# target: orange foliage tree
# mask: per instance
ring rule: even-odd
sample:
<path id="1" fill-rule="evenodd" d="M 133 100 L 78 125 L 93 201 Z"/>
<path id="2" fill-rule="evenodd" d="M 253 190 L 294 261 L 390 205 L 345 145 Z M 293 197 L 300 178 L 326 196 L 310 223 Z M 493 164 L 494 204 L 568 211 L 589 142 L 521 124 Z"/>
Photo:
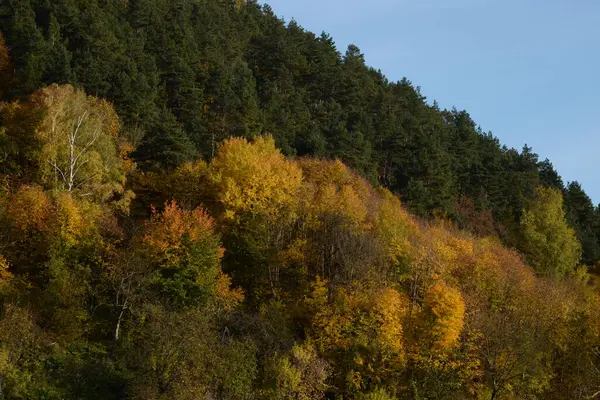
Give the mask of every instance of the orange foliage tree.
<path id="1" fill-rule="evenodd" d="M 141 249 L 158 271 L 154 284 L 157 289 L 177 305 L 196 305 L 203 304 L 214 298 L 220 298 L 230 306 L 242 299 L 241 292 L 230 289 L 228 277 L 221 271 L 220 262 L 224 251 L 220 244 L 220 236 L 214 232 L 213 220 L 203 208 L 188 210 L 182 209 L 174 201 L 165 204 L 163 213 L 154 209 L 151 220 L 146 226 L 146 232 L 141 239 Z"/>

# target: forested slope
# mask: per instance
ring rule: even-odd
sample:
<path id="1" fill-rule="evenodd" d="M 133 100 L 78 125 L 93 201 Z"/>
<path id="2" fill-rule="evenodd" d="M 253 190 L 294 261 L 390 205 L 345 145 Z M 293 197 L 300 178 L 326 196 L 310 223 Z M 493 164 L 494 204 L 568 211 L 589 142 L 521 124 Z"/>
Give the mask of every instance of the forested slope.
<path id="1" fill-rule="evenodd" d="M 342 57 L 326 35 L 317 37 L 293 23 L 286 25 L 267 8 L 244 2 L 186 0 L 74 1 L 1 0 L 0 5 L 0 221 L 0 398 L 9 399 L 560 399 L 594 399 L 600 394 L 600 293 L 596 276 L 586 265 L 596 261 L 598 211 L 576 182 L 565 187 L 548 161 L 540 162 L 528 147 L 521 152 L 501 147 L 497 139 L 478 130 L 466 112 L 444 111 L 430 105 L 408 81 L 392 83 L 367 66 L 354 46 Z"/>
<path id="2" fill-rule="evenodd" d="M 532 198 L 538 184 L 563 190 L 568 219 L 583 245 L 583 261 L 592 265 L 599 256 L 600 214 L 577 182 L 565 186 L 549 161 L 540 161 L 528 146 L 519 151 L 503 147 L 497 138 L 479 129 L 466 111 L 444 110 L 427 103 L 424 96 L 408 80 L 389 82 L 381 72 L 367 66 L 359 49 L 353 45 L 340 54 L 331 37 L 305 31 L 294 20 L 288 24 L 277 18 L 270 8 L 253 2 L 205 0 L 59 0 L 3 0 L 0 4 L 0 27 L 16 69 L 3 80 L 4 100 L 13 100 L 53 83 L 71 83 L 113 103 L 123 123 L 123 135 L 137 148 L 133 156 L 140 168 L 147 170 L 170 170 L 201 155 L 207 160 L 214 154 L 216 143 L 230 136 L 249 137 L 266 132 L 272 134 L 283 154 L 338 158 L 370 180 L 398 193 L 413 212 L 423 217 L 440 216 L 453 219 L 462 227 L 479 234 L 499 234 L 508 245 L 518 247 L 521 212 L 525 201 Z"/>
<path id="3" fill-rule="evenodd" d="M 17 175 L 3 174 L 0 196 L 0 373 L 3 399 L 308 399 L 331 398 L 367 399 L 466 398 L 593 398 L 600 389 L 600 320 L 597 312 L 600 298 L 595 280 L 578 263 L 581 249 L 574 232 L 567 224 L 559 190 L 537 187 L 535 199 L 524 206 L 521 230 L 529 268 L 518 253 L 503 247 L 497 238 L 477 238 L 442 222 L 428 224 L 411 217 L 391 191 L 375 187 L 340 162 L 307 158 L 285 159 L 271 137 L 232 138 L 218 145 L 213 160 L 189 162 L 170 172 L 138 172 L 129 156 L 133 147 L 118 136 L 120 124 L 111 104 L 68 86 L 53 85 L 31 94 L 26 102 L 3 104 L 4 133 L 19 149 L 20 160 L 11 164 Z"/>

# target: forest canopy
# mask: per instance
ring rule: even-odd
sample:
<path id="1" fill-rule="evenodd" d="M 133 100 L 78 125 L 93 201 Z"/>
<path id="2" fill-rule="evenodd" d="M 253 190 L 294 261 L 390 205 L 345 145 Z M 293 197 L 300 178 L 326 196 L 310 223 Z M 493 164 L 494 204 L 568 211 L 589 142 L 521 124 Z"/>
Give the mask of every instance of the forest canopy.
<path id="1" fill-rule="evenodd" d="M 12 101 L 53 84 L 70 84 L 113 104 L 123 125 L 121 134 L 136 150 L 131 154 L 140 169 L 148 171 L 169 171 L 197 158 L 212 159 L 219 141 L 231 136 L 248 138 L 262 134 L 271 134 L 284 155 L 338 158 L 370 181 L 400 195 L 410 211 L 423 218 L 450 218 L 461 227 L 479 235 L 497 235 L 510 247 L 519 247 L 522 210 L 540 185 L 561 190 L 568 221 L 581 244 L 583 262 L 592 266 L 600 256 L 600 212 L 577 182 L 565 184 L 549 160 L 540 160 L 528 145 L 519 150 L 504 147 L 494 135 L 481 129 L 466 111 L 440 109 L 434 101 L 432 105 L 408 79 L 391 83 L 382 72 L 367 65 L 359 48 L 351 44 L 345 51 L 338 50 L 332 37 L 303 30 L 297 21 L 281 21 L 270 7 L 253 1 L 179 0 L 95 0 L 87 1 L 5 0 L 0 5 L 0 71 L 4 71 L 0 91 L 5 101 Z"/>
<path id="2" fill-rule="evenodd" d="M 541 162 L 529 146 L 519 151 L 501 145 L 499 139 L 479 128 L 466 111 L 442 110 L 407 79 L 395 83 L 367 64 L 358 47 L 350 46 L 342 55 L 327 34 L 316 35 L 276 17 L 271 7 L 254 2 L 203 0 L 4 0 L 0 6 L 0 399 L 518 399 L 593 399 L 600 394 L 600 292 L 595 268 L 600 256 L 600 211 L 577 182 L 564 183 L 548 159 Z"/>

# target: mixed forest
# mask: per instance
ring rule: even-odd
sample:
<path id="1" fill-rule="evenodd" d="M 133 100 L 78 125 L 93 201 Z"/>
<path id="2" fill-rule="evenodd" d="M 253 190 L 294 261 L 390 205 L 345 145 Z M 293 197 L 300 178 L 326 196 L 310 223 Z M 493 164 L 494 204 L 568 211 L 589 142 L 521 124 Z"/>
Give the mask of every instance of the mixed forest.
<path id="1" fill-rule="evenodd" d="M 341 53 L 330 36 L 306 31 L 297 22 L 280 20 L 267 4 L 234 0 L 0 0 L 0 399 L 355 399 L 359 400 L 428 399 L 594 399 L 600 397 L 600 212 L 578 182 L 564 182 L 549 160 L 542 160 L 526 145 L 520 151 L 503 146 L 494 135 L 479 128 L 466 111 L 441 109 L 407 79 L 393 83 L 367 63 L 356 45 Z"/>

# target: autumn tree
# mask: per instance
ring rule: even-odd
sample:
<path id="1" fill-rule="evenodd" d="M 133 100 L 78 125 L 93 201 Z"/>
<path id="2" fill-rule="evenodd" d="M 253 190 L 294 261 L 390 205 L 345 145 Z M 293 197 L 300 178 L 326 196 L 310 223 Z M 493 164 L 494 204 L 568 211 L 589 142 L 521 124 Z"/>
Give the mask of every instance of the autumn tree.
<path id="1" fill-rule="evenodd" d="M 210 174 L 212 182 L 217 188 L 217 198 L 224 210 L 226 219 L 234 219 L 241 214 L 246 213 L 273 220 L 284 209 L 291 206 L 295 200 L 296 193 L 300 186 L 302 175 L 301 170 L 291 161 L 286 159 L 276 147 L 273 138 L 269 136 L 255 138 L 252 143 L 240 138 L 228 139 L 219 146 L 216 156 L 210 164 Z"/>
<path id="2" fill-rule="evenodd" d="M 529 202 L 523 213 L 521 223 L 523 238 L 522 248 L 530 265 L 541 275 L 562 276 L 573 272 L 580 260 L 581 254 L 581 246 L 577 240 L 574 230 L 569 227 L 565 218 L 562 195 L 558 190 L 541 187 L 537 187 L 536 192 L 536 200 Z"/>
<path id="3" fill-rule="evenodd" d="M 103 238 L 97 228 L 96 222 L 102 212 L 100 208 L 96 205 L 82 199 L 74 199 L 71 192 L 58 192 L 54 197 L 53 230 L 49 232 L 51 246 L 44 276 L 47 280 L 44 296 L 49 305 L 43 315 L 46 324 L 56 335 L 66 342 L 75 340 L 83 335 L 85 331 L 85 325 L 89 317 L 89 311 L 86 306 L 91 299 L 92 291 L 91 281 L 95 278 L 93 271 L 97 271 L 103 265 L 105 253 L 110 249 L 111 243 L 109 237 Z"/>
<path id="4" fill-rule="evenodd" d="M 307 301 L 312 305 L 322 304 L 313 318 L 311 334 L 326 361 L 330 362 L 333 368 L 332 378 L 339 391 L 348 395 L 356 395 L 384 386 L 395 388 L 398 383 L 406 361 L 403 323 L 408 307 L 407 299 L 403 295 L 392 289 L 373 290 L 355 290 L 354 293 L 341 288 L 334 293 L 332 302 L 326 303 L 326 292 L 321 291 L 318 284 Z"/>
<path id="5" fill-rule="evenodd" d="M 406 279 L 408 271 L 412 269 L 410 266 L 413 261 L 414 245 L 415 240 L 419 237 L 419 229 L 417 224 L 403 207 L 399 199 L 390 192 L 382 188 L 379 193 L 379 200 L 377 203 L 377 211 L 373 218 L 374 219 L 373 228 L 384 249 L 390 268 L 390 275 L 395 279 Z M 412 276 L 414 292 L 416 293 L 419 279 L 416 275 L 425 272 L 421 269 Z"/>
<path id="6" fill-rule="evenodd" d="M 306 254 L 312 273 L 328 279 L 331 285 L 350 285 L 354 282 L 376 278 L 383 278 L 385 274 L 386 258 L 381 240 L 377 236 L 377 232 L 372 229 L 374 216 L 378 203 L 378 196 L 369 183 L 338 160 L 334 161 L 304 159 L 299 161 L 305 179 L 301 198 L 301 204 L 303 227 L 310 239 Z"/>
<path id="7" fill-rule="evenodd" d="M 419 323 L 423 324 L 423 333 L 431 342 L 433 348 L 443 349 L 452 347 L 456 344 L 461 333 L 464 322 L 465 306 L 460 292 L 446 285 L 442 282 L 438 282 L 429 289 L 426 294 L 423 306 L 422 314 L 419 318 Z"/>
<path id="8" fill-rule="evenodd" d="M 224 141 L 218 148 L 216 156 L 210 163 L 208 179 L 212 188 L 216 202 L 216 209 L 226 229 L 225 234 L 231 244 L 228 248 L 228 262 L 231 269 L 235 268 L 236 279 L 248 289 L 250 296 L 278 296 L 281 289 L 281 275 L 285 273 L 282 262 L 278 259 L 277 254 L 293 245 L 292 237 L 298 199 L 298 194 L 302 181 L 302 171 L 293 161 L 287 159 L 276 147 L 272 136 L 256 137 L 251 143 L 245 139 L 235 138 Z"/>
<path id="9" fill-rule="evenodd" d="M 500 296 L 496 298 L 496 307 L 486 313 L 474 316 L 476 326 L 482 331 L 480 347 L 481 355 L 485 372 L 484 376 L 491 399 L 497 399 L 508 393 L 518 397 L 523 397 L 542 394 L 547 387 L 551 375 L 551 371 L 548 364 L 549 351 L 548 342 L 548 326 L 535 314 L 540 311 L 539 302 L 544 300 L 518 292 L 526 288 L 519 288 L 516 280 L 504 282 Z M 511 289 L 508 285 L 516 286 Z M 528 289 L 535 291 L 534 287 Z"/>
<path id="10" fill-rule="evenodd" d="M 154 210 L 152 217 L 146 227 L 146 232 L 140 241 L 140 250 L 157 272 L 151 284 L 162 298 L 175 307 L 203 305 L 210 301 L 219 299 L 228 302 L 235 302 L 241 299 L 241 294 L 237 292 L 230 292 L 228 277 L 221 272 L 220 261 L 224 251 L 220 245 L 220 236 L 214 231 L 213 220 L 204 209 L 186 210 L 179 208 L 175 202 L 165 203 L 165 209 L 161 212 Z"/>
<path id="11" fill-rule="evenodd" d="M 41 182 L 47 187 L 70 191 L 77 191 L 84 196 L 93 195 L 104 201 L 112 196 L 114 192 L 123 192 L 124 177 L 121 168 L 121 163 L 118 144 L 119 120 L 112 106 L 107 101 L 88 96 L 81 90 L 68 85 L 64 86 L 53 85 L 35 92 L 28 101 L 42 113 L 42 119 L 36 129 L 36 135 L 43 144 L 39 154 L 39 162 Z"/>
<path id="12" fill-rule="evenodd" d="M 552 324 L 559 324 L 555 311 L 550 311 L 553 307 L 544 289 L 539 286 L 543 281 L 535 275 L 534 271 L 526 265 L 518 253 L 502 247 L 496 239 L 475 240 L 473 252 L 474 258 L 471 263 L 465 263 L 457 273 L 466 308 L 465 319 L 465 337 L 473 337 L 475 346 L 475 358 L 470 360 L 471 364 L 479 365 L 479 375 L 474 375 L 470 387 L 478 388 L 477 393 L 486 398 L 490 398 L 542 396 L 552 375 L 549 365 L 549 331 Z M 551 285 L 558 285 L 556 281 L 550 279 Z"/>
<path id="13" fill-rule="evenodd" d="M 53 200 L 40 187 L 23 185 L 15 192 L 10 194 L 3 216 L 5 229 L 1 238 L 5 256 L 12 265 L 15 272 L 28 273 L 37 278 L 42 265 L 48 259 L 48 255 L 53 239 L 51 233 L 54 229 L 55 214 Z"/>
<path id="14" fill-rule="evenodd" d="M 294 345 L 289 353 L 277 358 L 272 361 L 271 370 L 272 389 L 268 392 L 268 396 L 274 399 L 296 399 L 300 400 L 319 399 L 324 398 L 327 387 L 326 381 L 329 375 L 329 366 L 326 361 L 320 358 L 314 346 L 310 343 L 304 343 Z"/>

